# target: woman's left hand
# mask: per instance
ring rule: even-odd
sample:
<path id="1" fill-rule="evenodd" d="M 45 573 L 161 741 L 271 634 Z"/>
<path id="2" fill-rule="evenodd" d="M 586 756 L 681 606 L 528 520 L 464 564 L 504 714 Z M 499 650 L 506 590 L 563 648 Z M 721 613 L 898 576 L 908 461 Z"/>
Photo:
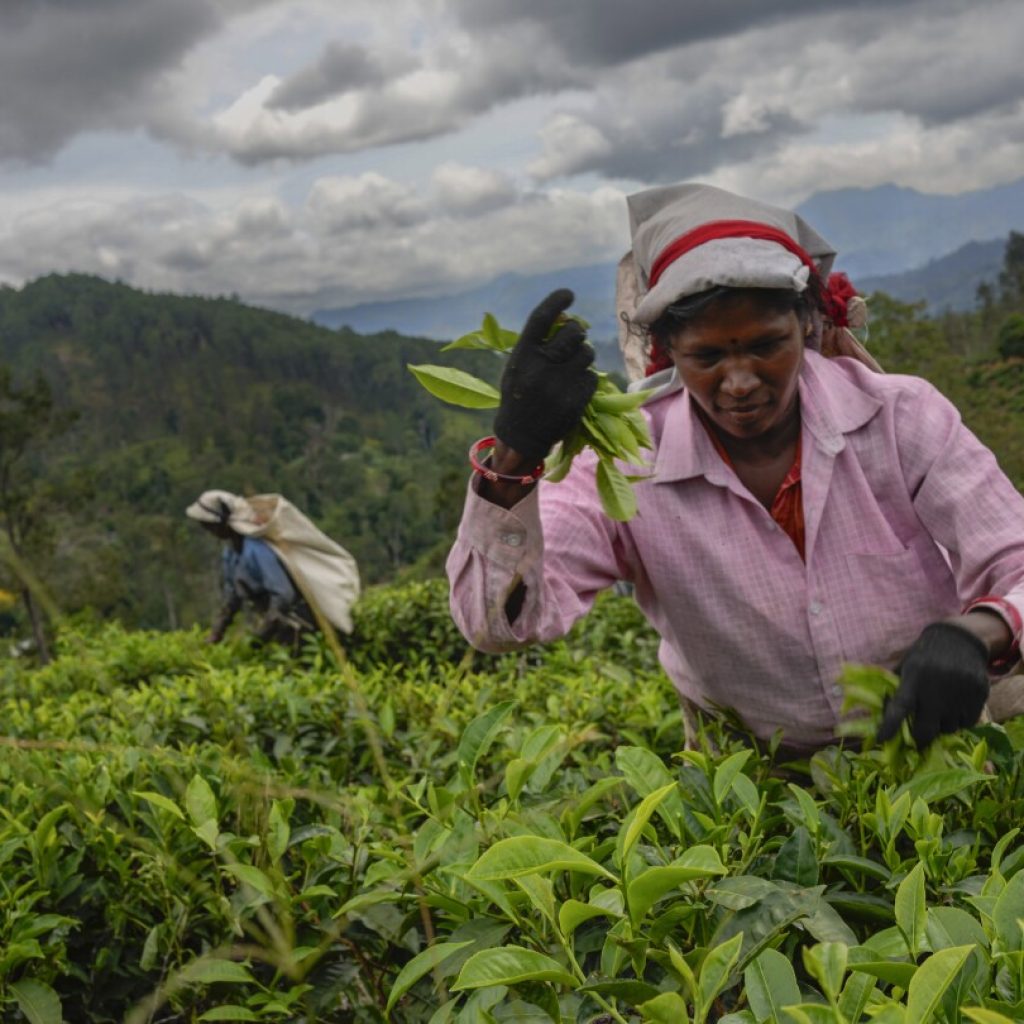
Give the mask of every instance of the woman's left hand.
<path id="1" fill-rule="evenodd" d="M 918 748 L 923 749 L 941 733 L 948 733 L 973 725 L 978 721 L 989 694 L 988 665 L 991 652 L 983 639 L 967 626 L 951 622 L 937 622 L 926 627 L 907 653 L 900 667 L 900 684 L 896 693 L 886 706 L 877 736 L 881 742 L 894 736 L 903 720 L 909 717 L 911 733 Z"/>

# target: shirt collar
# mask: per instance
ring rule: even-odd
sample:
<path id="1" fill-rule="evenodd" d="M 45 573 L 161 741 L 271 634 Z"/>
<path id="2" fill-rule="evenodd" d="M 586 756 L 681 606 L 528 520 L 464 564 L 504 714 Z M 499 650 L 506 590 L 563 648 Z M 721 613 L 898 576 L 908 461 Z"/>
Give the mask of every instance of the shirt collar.
<path id="1" fill-rule="evenodd" d="M 802 425 L 817 446 L 830 456 L 834 456 L 845 447 L 845 434 L 857 429 L 869 421 L 883 405 L 880 401 L 863 390 L 844 369 L 812 350 L 806 350 L 799 383 Z M 680 385 L 673 369 L 670 381 L 649 401 L 664 400 L 669 403 L 654 464 L 654 483 L 667 483 L 703 476 L 713 483 L 725 483 L 725 467 L 692 406 L 691 395 Z"/>

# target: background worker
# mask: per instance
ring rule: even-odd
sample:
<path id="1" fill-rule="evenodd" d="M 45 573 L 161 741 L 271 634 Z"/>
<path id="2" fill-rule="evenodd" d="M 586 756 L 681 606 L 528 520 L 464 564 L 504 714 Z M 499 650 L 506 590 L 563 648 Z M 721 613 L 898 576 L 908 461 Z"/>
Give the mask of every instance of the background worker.
<path id="1" fill-rule="evenodd" d="M 260 642 L 275 641 L 296 648 L 304 633 L 314 630 L 314 617 L 281 560 L 270 545 L 257 537 L 244 536 L 232 528 L 231 522 L 238 498 L 227 491 L 207 491 L 185 511 L 187 515 L 224 543 L 221 562 L 222 604 L 207 638 L 209 643 L 219 643 L 243 606 L 251 608 L 259 618 L 252 634 Z"/>

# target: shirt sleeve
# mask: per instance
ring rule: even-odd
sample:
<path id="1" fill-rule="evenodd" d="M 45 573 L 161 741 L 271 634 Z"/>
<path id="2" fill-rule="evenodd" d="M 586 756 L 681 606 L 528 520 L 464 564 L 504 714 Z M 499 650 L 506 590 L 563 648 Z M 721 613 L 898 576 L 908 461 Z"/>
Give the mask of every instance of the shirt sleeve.
<path id="1" fill-rule="evenodd" d="M 956 407 L 923 380 L 917 390 L 903 394 L 896 425 L 902 468 L 918 516 L 934 540 L 947 551 L 957 584 L 959 597 L 964 606 L 983 597 L 994 596 L 1009 602 L 1024 616 L 1024 499 L 999 467 L 995 457 L 962 422 Z"/>
<path id="2" fill-rule="evenodd" d="M 565 634 L 577 619 L 589 610 L 597 593 L 620 579 L 631 578 L 618 525 L 604 515 L 596 492 L 595 477 L 596 459 L 578 455 L 568 476 L 557 484 L 542 481 L 519 503 L 507 510 L 478 496 L 479 476 L 471 479 L 456 541 L 447 560 L 453 618 L 470 645 L 495 654 L 534 642 L 547 642 Z M 510 623 L 505 610 L 506 601 L 521 582 L 525 587 L 525 599 L 515 621 Z"/>

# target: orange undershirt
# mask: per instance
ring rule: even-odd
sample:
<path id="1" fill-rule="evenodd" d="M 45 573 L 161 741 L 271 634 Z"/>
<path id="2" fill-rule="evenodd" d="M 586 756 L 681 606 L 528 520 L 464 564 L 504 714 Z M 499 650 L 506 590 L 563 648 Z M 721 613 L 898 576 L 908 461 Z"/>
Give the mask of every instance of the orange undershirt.
<path id="1" fill-rule="evenodd" d="M 802 560 L 805 560 L 805 527 L 802 500 L 802 481 L 801 474 L 802 452 L 802 440 L 799 434 L 793 463 L 782 482 L 774 498 L 769 511 L 772 518 L 792 540 Z M 700 418 L 705 427 L 715 449 L 726 464 L 734 468 L 732 461 L 712 427 L 702 415 Z"/>

